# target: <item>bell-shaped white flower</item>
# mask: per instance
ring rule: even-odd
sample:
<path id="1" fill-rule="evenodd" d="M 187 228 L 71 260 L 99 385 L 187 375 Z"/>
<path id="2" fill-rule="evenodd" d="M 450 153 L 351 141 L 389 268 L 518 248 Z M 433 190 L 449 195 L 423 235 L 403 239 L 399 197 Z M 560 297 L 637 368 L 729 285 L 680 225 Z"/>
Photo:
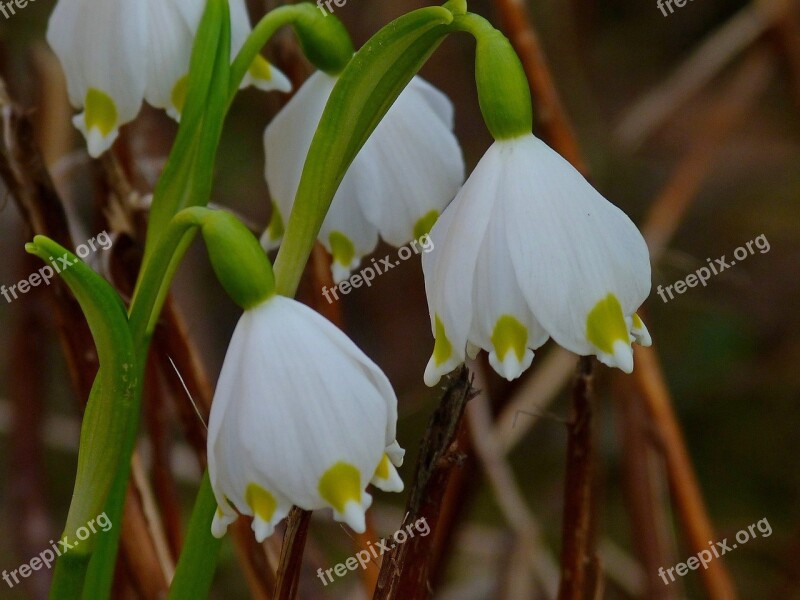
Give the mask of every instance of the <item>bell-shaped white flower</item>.
<path id="1" fill-rule="evenodd" d="M 535 350 L 551 337 L 561 346 L 580 355 L 596 355 L 600 361 L 629 373 L 633 367 L 632 340 L 649 346 L 651 340 L 645 326 L 635 312 L 650 293 L 650 257 L 642 234 L 620 209 L 605 200 L 568 162 L 532 134 L 494 143 L 431 232 L 434 250 L 423 255 L 423 268 L 435 345 L 424 375 L 427 385 L 435 385 L 441 377 L 480 349 L 488 350 L 491 366 L 509 381 L 529 367 Z"/>
<path id="2" fill-rule="evenodd" d="M 274 296 L 258 306 L 245 311 L 234 332 L 220 375 L 211 411 L 208 435 L 208 462 L 210 478 L 219 508 L 211 530 L 220 538 L 238 513 L 254 517 L 253 529 L 259 542 L 268 537 L 294 504 L 308 511 L 331 507 L 336 520 L 345 522 L 357 532 L 365 531 L 365 512 L 372 500 L 365 488 L 370 483 L 385 491 L 401 491 L 404 486 L 394 466 L 401 466 L 404 452 L 396 442 L 397 399 L 385 375 L 344 333 L 311 309 L 289 298 Z"/>
<path id="3" fill-rule="evenodd" d="M 453 133 L 454 115 L 452 104 L 445 95 L 419 77 L 415 77 L 401 94 L 356 157 L 338 189 L 319 234 L 319 240 L 333 256 L 333 274 L 336 282 L 346 279 L 363 257 L 375 249 L 379 235 L 393 246 L 401 246 L 428 233 L 433 223 L 458 190 L 464 179 L 464 162 L 458 141 Z M 268 125 L 264 137 L 266 152 L 266 177 L 273 200 L 273 217 L 261 240 L 267 250 L 276 247 L 282 238 L 284 221 L 290 214 L 310 144 L 337 77 L 317 71 L 303 85 L 289 103 Z"/>
<path id="4" fill-rule="evenodd" d="M 185 100 L 187 75 L 193 42 L 205 5 L 205 0 L 59 0 L 50 18 L 46 39 L 59 58 L 65 71 L 70 102 L 84 112 L 74 118 L 74 124 L 85 136 L 90 155 L 97 157 L 110 147 L 118 135 L 119 128 L 136 117 L 144 100 L 156 107 L 164 109 L 174 118 L 179 118 Z M 262 89 L 288 91 L 291 87 L 285 76 L 259 56 L 251 66 L 246 83 L 253 83 Z M 244 0 L 231 0 L 232 56 L 240 49 L 251 29 Z"/>

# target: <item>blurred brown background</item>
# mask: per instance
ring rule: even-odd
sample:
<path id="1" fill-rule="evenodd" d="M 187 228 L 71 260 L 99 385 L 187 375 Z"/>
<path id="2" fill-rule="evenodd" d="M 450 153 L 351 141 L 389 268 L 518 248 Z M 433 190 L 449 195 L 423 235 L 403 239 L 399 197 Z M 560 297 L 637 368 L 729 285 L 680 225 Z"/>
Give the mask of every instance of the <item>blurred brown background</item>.
<path id="1" fill-rule="evenodd" d="M 653 0 L 543 1 L 526 6 L 596 186 L 644 227 L 654 248 L 653 292 L 644 309 L 718 541 L 766 517 L 774 533 L 751 541 L 724 557 L 741 598 L 800 598 L 800 368 L 800 237 L 800 39 L 796 5 L 722 0 L 694 0 L 665 18 Z M 10 305 L 0 298 L 0 569 L 14 569 L 44 548 L 58 533 L 68 507 L 76 458 L 78 408 L 56 334 L 47 290 L 38 289 Z M 694 572 L 656 593 L 648 563 L 656 555 L 665 569 L 691 556 L 671 505 L 663 468 L 656 460 L 655 495 L 661 520 L 643 528 L 637 491 L 646 486 L 631 459 L 637 398 L 628 379 L 602 368 L 596 380 L 597 537 L 605 573 L 605 598 L 705 598 L 703 583 Z M 8 20 L 0 17 L 0 72 L 13 98 L 29 111 L 58 191 L 67 201 L 75 239 L 81 242 L 97 234 L 98 169 L 89 162 L 78 134 L 69 125 L 58 68 L 43 41 L 51 0 L 38 0 Z M 399 440 L 409 451 L 403 479 L 411 479 L 416 449 L 439 393 L 422 385 L 422 373 L 432 346 L 419 261 L 415 258 L 344 298 L 341 304 L 348 333 L 388 374 L 400 398 Z M 485 385 L 494 399 L 511 397 L 518 403 L 497 422 L 493 433 L 509 447 L 508 459 L 527 512 L 541 527 L 541 543 L 556 561 L 561 543 L 568 381 L 553 384 L 553 404 L 541 409 L 543 395 L 526 397 L 532 379 L 554 378 L 541 369 L 554 347 L 550 343 L 537 354 L 532 372 L 514 386 L 492 379 Z M 448 599 L 538 597 L 530 563 L 519 560 L 508 515 L 478 460 L 470 462 L 458 523 L 434 597 Z M 269 210 L 263 171 L 262 131 L 282 99 L 249 90 L 240 96 L 228 121 L 219 157 L 214 203 L 233 208 L 256 224 L 266 224 Z M 196 244 L 172 288 L 213 383 L 238 314 L 214 280 L 202 249 Z M 471 170 L 491 141 L 479 114 L 473 75 L 473 42 L 464 35 L 447 39 L 422 72 L 456 104 L 456 130 Z M 329 568 L 355 552 L 347 535 L 324 514 L 314 518 L 301 598 L 362 598 L 361 577 L 355 572 L 324 588 L 313 575 L 317 567 Z M 177 127 L 165 116 L 147 107 L 126 135 L 142 192 L 150 186 Z M 11 285 L 39 267 L 22 250 L 30 234 L 0 182 L 0 283 Z M 389 20 L 424 4 L 402 0 L 352 0 L 334 13 L 344 21 L 358 46 Z M 654 289 L 670 284 L 764 233 L 771 247 L 665 304 Z M 183 509 L 188 512 L 199 470 L 173 422 L 168 429 Z M 219 598 L 249 597 L 231 543 L 225 543 L 215 590 Z M 376 493 L 375 522 L 381 536 L 392 533 L 401 519 L 404 497 Z M 268 50 L 278 65 L 297 76 L 303 72 L 290 32 L 284 32 Z M 40 597 L 46 580 L 41 577 L 10 591 L 0 582 L 0 598 Z M 497 3 L 471 2 L 470 9 L 501 25 Z M 322 297 L 307 281 L 302 298 L 313 305 Z M 14 402 L 22 403 L 24 420 L 11 418 Z M 265 6 L 250 1 L 251 15 L 262 15 Z M 375 256 L 396 252 L 384 244 Z"/>

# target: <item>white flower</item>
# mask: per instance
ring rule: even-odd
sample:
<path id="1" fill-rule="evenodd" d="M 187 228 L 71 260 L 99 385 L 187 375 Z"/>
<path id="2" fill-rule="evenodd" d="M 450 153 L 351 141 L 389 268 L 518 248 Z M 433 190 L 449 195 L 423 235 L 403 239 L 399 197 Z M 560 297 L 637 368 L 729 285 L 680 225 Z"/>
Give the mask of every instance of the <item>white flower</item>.
<path id="1" fill-rule="evenodd" d="M 400 95 L 359 153 L 343 179 L 320 231 L 319 240 L 333 256 L 333 275 L 337 282 L 346 279 L 363 257 L 373 251 L 380 236 L 393 246 L 401 246 L 427 233 L 439 214 L 452 199 L 464 179 L 464 164 L 459 144 L 453 133 L 453 107 L 445 95 L 419 77 L 415 77 Z M 283 233 L 283 223 L 291 211 L 310 143 L 337 78 L 318 71 L 308 79 L 289 103 L 268 126 L 265 133 L 266 177 L 273 200 L 273 219 L 261 240 L 266 249 L 276 248 Z"/>
<path id="2" fill-rule="evenodd" d="M 635 312 L 650 292 L 650 263 L 646 243 L 636 227 L 623 212 L 603 198 L 567 161 L 531 134 L 494 143 L 431 232 L 435 250 L 423 255 L 423 267 L 435 346 L 424 375 L 427 385 L 434 385 L 446 373 L 482 348 L 488 351 L 491 366 L 510 381 L 530 366 L 534 351 L 550 337 L 566 349 L 581 355 L 594 354 L 604 363 L 630 373 L 633 367 L 632 340 L 649 346 L 651 337 Z"/>
<path id="3" fill-rule="evenodd" d="M 86 137 L 89 153 L 95 158 L 110 147 L 116 139 L 120 127 L 134 119 L 139 112 L 143 99 L 155 107 L 164 109 L 174 118 L 179 118 L 185 100 L 186 79 L 193 42 L 205 5 L 205 0 L 59 0 L 50 18 L 47 34 L 48 42 L 60 59 L 66 75 L 70 102 L 84 112 L 74 118 L 75 125 Z M 254 83 L 262 89 L 288 91 L 291 87 L 286 77 L 261 57 L 256 57 L 245 83 Z M 231 0 L 232 56 L 240 49 L 251 30 L 244 0 Z"/>
<path id="4" fill-rule="evenodd" d="M 292 299 L 276 296 L 245 312 L 235 329 L 217 386 L 210 417 L 208 437 L 208 462 L 210 478 L 219 508 L 211 530 L 220 538 L 239 513 L 254 517 L 253 529 L 259 542 L 272 534 L 275 526 L 294 505 L 310 511 L 332 506 L 335 519 L 346 523 L 357 532 L 365 531 L 365 511 L 372 501 L 365 489 L 369 482 L 386 491 L 400 491 L 404 488 L 395 467 L 401 465 L 404 452 L 396 442 L 397 399 L 384 373 L 337 328 L 314 311 Z"/>

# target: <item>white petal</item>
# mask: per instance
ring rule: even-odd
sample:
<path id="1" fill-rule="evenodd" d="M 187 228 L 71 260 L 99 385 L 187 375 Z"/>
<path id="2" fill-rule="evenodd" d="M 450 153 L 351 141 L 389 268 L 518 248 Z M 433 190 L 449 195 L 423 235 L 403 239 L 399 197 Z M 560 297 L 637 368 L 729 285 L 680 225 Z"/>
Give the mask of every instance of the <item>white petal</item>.
<path id="1" fill-rule="evenodd" d="M 146 50 L 148 55 L 147 83 L 144 97 L 152 106 L 167 110 L 173 118 L 179 117 L 186 94 L 180 92 L 181 80 L 187 75 L 195 33 L 202 15 L 204 4 L 201 0 L 163 1 L 159 2 L 144 0 L 149 7 L 148 18 L 149 43 Z"/>
<path id="2" fill-rule="evenodd" d="M 48 25 L 47 40 L 58 56 L 64 69 L 71 103 L 78 109 L 86 108 L 90 114 L 79 115 L 77 122 L 86 136 L 90 137 L 92 155 L 97 155 L 108 147 L 116 136 L 119 127 L 135 118 L 140 108 L 145 88 L 147 66 L 146 62 L 147 30 L 147 3 L 121 0 L 61 0 L 55 7 Z M 111 102 L 100 111 L 94 106 L 85 106 L 90 90 L 98 91 Z"/>
<path id="3" fill-rule="evenodd" d="M 420 76 L 415 76 L 408 85 L 408 89 L 412 90 L 421 95 L 434 111 L 449 130 L 453 131 L 455 122 L 455 113 L 453 105 L 448 96 L 436 88 Z"/>
<path id="4" fill-rule="evenodd" d="M 229 525 L 235 521 L 237 517 L 236 513 L 230 514 L 226 514 L 218 510 L 213 517 L 211 529 L 213 535 L 217 538 L 222 538 L 225 534 Z"/>
<path id="5" fill-rule="evenodd" d="M 346 504 L 344 512 L 334 511 L 334 520 L 341 522 L 345 522 L 351 529 L 357 533 L 364 533 L 366 530 L 366 524 L 365 513 L 372 502 L 372 497 L 365 492 L 363 495 L 361 502 L 351 501 Z"/>
<path id="6" fill-rule="evenodd" d="M 266 128 L 264 136 L 266 159 L 265 175 L 273 201 L 278 207 L 285 223 L 288 222 L 309 147 L 325 105 L 337 79 L 319 71 L 311 75 L 282 110 L 275 117 Z"/>
<path id="7" fill-rule="evenodd" d="M 489 361 L 497 373 L 509 380 L 517 379 L 531 364 L 534 355 L 533 351 L 543 345 L 548 340 L 548 334 L 531 313 L 516 277 L 511 260 L 506 235 L 506 224 L 507 212 L 499 209 L 503 202 L 498 198 L 498 208 L 492 216 L 482 243 L 476 267 L 472 293 L 474 313 L 469 340 L 489 352 Z"/>
<path id="8" fill-rule="evenodd" d="M 354 359 L 360 353 L 339 330 L 312 310 L 292 300 L 276 297 L 244 314 L 236 332 L 218 384 L 209 431 L 209 454 L 218 453 L 216 460 L 208 464 L 220 473 L 212 473 L 212 483 L 226 483 L 241 488 L 253 480 L 273 495 L 282 507 L 281 497 L 310 511 L 329 505 L 320 495 L 320 479 L 334 464 L 345 463 L 358 471 L 362 491 L 372 477 L 386 447 L 387 424 L 393 419 L 388 406 L 397 400 L 384 378 L 375 376 L 376 367 L 364 356 L 362 362 Z M 238 508 L 244 493 L 228 494 Z M 350 348 L 348 352 L 342 352 L 343 339 Z M 223 394 L 230 397 L 218 403 Z M 225 413 L 222 417 L 213 413 L 221 411 Z M 238 338 L 240 329 L 246 334 Z"/>
<path id="9" fill-rule="evenodd" d="M 265 59 L 260 55 L 255 58 L 253 63 L 244 78 L 241 85 L 242 88 L 252 85 L 262 91 L 278 91 L 286 93 L 292 91 L 292 85 L 286 75 Z"/>
<path id="10" fill-rule="evenodd" d="M 405 450 L 401 448 L 397 441 L 395 439 L 392 443 L 387 446 L 385 452 L 389 456 L 390 460 L 395 467 L 399 467 L 402 466 L 405 454 Z M 396 406 L 395 409 L 396 412 Z"/>
<path id="11" fill-rule="evenodd" d="M 437 318 L 439 319 L 451 348 L 448 358 L 442 362 L 432 356 L 426 368 L 425 381 L 428 386 L 436 385 L 441 377 L 463 361 L 473 316 L 473 304 L 472 291 L 479 251 L 495 205 L 495 198 L 502 161 L 500 154 L 490 149 L 477 166 L 474 172 L 434 226 L 430 235 L 435 247 L 432 251 L 421 255 L 433 335 L 437 338 Z"/>
<path id="12" fill-rule="evenodd" d="M 464 180 L 464 164 L 461 150 L 448 122 L 444 121 L 427 100 L 437 91 L 427 84 L 416 84 L 412 82 L 400 95 L 356 157 L 345 179 L 356 178 L 359 183 L 351 188 L 369 221 L 377 227 L 383 239 L 395 246 L 402 246 L 428 231 L 415 232 L 415 227 L 420 220 L 430 213 L 440 214 L 453 198 Z"/>
<path id="13" fill-rule="evenodd" d="M 363 257 L 373 252 L 378 242 L 378 229 L 366 219 L 359 204 L 356 200 L 359 186 L 354 178 L 346 176 L 335 195 L 328 213 L 320 229 L 319 239 L 333 257 L 332 268 L 334 282 L 338 283 L 347 279 L 360 264 Z"/>
<path id="14" fill-rule="evenodd" d="M 587 338 L 587 317 L 594 307 L 611 294 L 617 299 L 625 316 L 630 316 L 650 293 L 650 263 L 646 245 L 637 228 L 623 212 L 603 198 L 570 164 L 533 135 L 494 144 L 506 147 L 506 168 L 508 175 L 499 194 L 509 212 L 506 227 L 513 265 L 530 307 L 541 324 L 560 345 L 578 354 L 595 354 L 598 350 Z M 613 360 L 622 366 L 627 364 L 627 358 L 614 349 Z M 607 352 L 605 360 L 611 360 L 612 353 Z"/>
<path id="15" fill-rule="evenodd" d="M 652 345 L 652 338 L 645 324 L 638 315 L 634 314 L 631 320 L 631 332 L 636 342 L 643 346 L 648 347 Z"/>
<path id="16" fill-rule="evenodd" d="M 394 465 L 390 461 L 390 459 L 387 455 L 381 462 L 379 467 L 370 483 L 385 492 L 402 492 L 404 488 L 403 482 Z M 386 474 L 380 473 L 385 468 Z"/>

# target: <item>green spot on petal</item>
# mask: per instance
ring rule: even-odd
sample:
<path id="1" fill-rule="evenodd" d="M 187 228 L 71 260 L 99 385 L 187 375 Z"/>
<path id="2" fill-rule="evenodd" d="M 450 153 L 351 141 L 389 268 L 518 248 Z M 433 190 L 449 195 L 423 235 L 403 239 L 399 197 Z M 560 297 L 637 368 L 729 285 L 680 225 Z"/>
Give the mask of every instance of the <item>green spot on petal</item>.
<path id="1" fill-rule="evenodd" d="M 338 462 L 325 472 L 320 479 L 318 488 L 321 497 L 340 513 L 343 513 L 348 502 L 354 501 L 360 503 L 362 492 L 360 474 L 357 468 L 348 463 Z"/>
<path id="2" fill-rule="evenodd" d="M 277 204 L 273 202 L 272 205 L 272 214 L 267 229 L 269 238 L 272 242 L 281 239 L 284 233 L 284 222 Z"/>
<path id="3" fill-rule="evenodd" d="M 268 81 L 272 81 L 272 68 L 269 62 L 263 57 L 259 55 L 252 62 L 248 70 L 249 74 L 255 79 L 259 80 Z"/>
<path id="4" fill-rule="evenodd" d="M 171 103 L 178 113 L 182 113 L 185 105 L 188 88 L 188 75 L 187 75 L 180 78 L 176 83 L 171 93 Z"/>
<path id="5" fill-rule="evenodd" d="M 386 480 L 390 477 L 390 461 L 388 455 L 384 454 L 375 472 L 375 476 L 379 479 Z"/>
<path id="6" fill-rule="evenodd" d="M 634 314 L 632 320 L 632 324 L 634 329 L 641 329 L 644 327 L 644 323 L 638 315 L 639 314 Z"/>
<path id="7" fill-rule="evenodd" d="M 335 261 L 346 267 L 350 267 L 355 256 L 355 247 L 351 240 L 346 236 L 339 232 L 335 231 L 330 233 L 329 237 L 329 241 L 333 257 Z"/>
<path id="8" fill-rule="evenodd" d="M 598 302 L 590 312 L 587 318 L 587 338 L 599 350 L 608 354 L 614 354 L 614 346 L 615 341 L 622 341 L 627 344 L 629 343 L 629 336 L 622 309 L 618 299 L 612 293 L 605 298 Z"/>
<path id="9" fill-rule="evenodd" d="M 85 121 L 87 130 L 97 128 L 103 136 L 106 136 L 114 130 L 117 124 L 118 116 L 116 106 L 112 98 L 104 92 L 94 88 L 90 88 L 87 93 L 85 101 Z"/>
<path id="10" fill-rule="evenodd" d="M 435 344 L 433 354 L 434 362 L 437 367 L 447 361 L 452 356 L 452 346 L 446 335 L 444 325 L 437 314 L 435 317 Z"/>
<path id="11" fill-rule="evenodd" d="M 520 363 L 524 357 L 528 339 L 528 329 L 523 325 L 514 317 L 510 315 L 503 315 L 498 320 L 495 326 L 491 339 L 493 345 L 498 358 L 502 361 L 508 352 L 513 350 Z"/>
<path id="12" fill-rule="evenodd" d="M 277 507 L 277 502 L 273 495 L 257 484 L 252 483 L 247 486 L 245 495 L 245 499 L 247 503 L 253 510 L 256 515 L 266 522 L 270 522 L 274 514 Z"/>
<path id="13" fill-rule="evenodd" d="M 438 211 L 432 210 L 417 221 L 414 227 L 414 238 L 418 240 L 425 235 L 429 234 L 439 216 Z"/>

